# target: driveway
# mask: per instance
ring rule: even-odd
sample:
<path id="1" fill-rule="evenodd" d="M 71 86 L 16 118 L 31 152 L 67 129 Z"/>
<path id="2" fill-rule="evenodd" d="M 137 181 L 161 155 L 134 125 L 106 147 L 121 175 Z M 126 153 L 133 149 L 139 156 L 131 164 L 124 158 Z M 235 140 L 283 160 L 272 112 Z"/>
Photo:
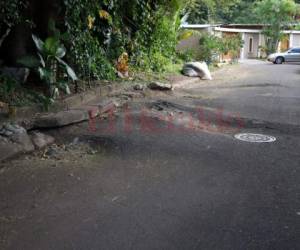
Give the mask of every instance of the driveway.
<path id="1" fill-rule="evenodd" d="M 56 137 L 57 145 L 40 152 L 5 163 L 0 173 L 0 249 L 204 249 L 262 249 L 295 250 L 300 248 L 300 226 L 299 115 L 300 96 L 299 87 L 299 65 L 285 65 L 275 66 L 260 62 L 252 64 L 243 64 L 225 68 L 214 74 L 215 80 L 210 82 L 201 82 L 185 88 L 178 89 L 172 94 L 162 94 L 159 98 L 131 103 L 126 112 L 119 112 L 115 118 L 97 120 L 95 130 L 91 130 L 91 124 L 85 123 L 48 132 Z M 250 132 L 267 134 L 277 137 L 277 142 L 263 144 L 238 141 L 233 136 L 239 132 Z M 230 118 L 240 119 L 245 123 L 222 126 L 223 121 L 214 116 L 216 110 L 223 110 L 222 115 L 232 114 Z M 208 116 L 196 126 L 190 126 L 190 122 L 196 119 L 199 108 Z"/>

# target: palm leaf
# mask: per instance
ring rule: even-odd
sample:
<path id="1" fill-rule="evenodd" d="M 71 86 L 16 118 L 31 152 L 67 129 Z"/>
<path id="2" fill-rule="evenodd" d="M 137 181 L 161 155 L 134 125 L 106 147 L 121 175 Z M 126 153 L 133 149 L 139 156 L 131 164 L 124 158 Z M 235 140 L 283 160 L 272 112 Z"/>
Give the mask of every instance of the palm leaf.
<path id="1" fill-rule="evenodd" d="M 78 80 L 78 79 L 75 72 L 74 71 L 68 64 L 61 59 L 57 57 L 55 58 L 65 67 L 70 78 L 74 81 Z"/>
<path id="2" fill-rule="evenodd" d="M 46 63 L 45 63 L 44 59 L 40 53 L 37 53 L 40 59 L 40 61 L 41 65 L 45 68 L 46 67 Z"/>
<path id="3" fill-rule="evenodd" d="M 34 35 L 32 35 L 32 38 L 35 44 L 35 45 L 40 52 L 43 52 L 44 48 L 44 42 L 36 36 Z"/>
<path id="4" fill-rule="evenodd" d="M 66 50 L 64 46 L 61 46 L 57 48 L 56 53 L 56 57 L 61 58 L 63 58 L 65 56 L 66 52 Z"/>
<path id="5" fill-rule="evenodd" d="M 45 47 L 45 52 L 48 52 L 46 53 L 52 56 L 56 56 L 57 51 L 59 47 L 59 41 L 54 37 L 48 37 L 45 42 L 44 49 Z"/>

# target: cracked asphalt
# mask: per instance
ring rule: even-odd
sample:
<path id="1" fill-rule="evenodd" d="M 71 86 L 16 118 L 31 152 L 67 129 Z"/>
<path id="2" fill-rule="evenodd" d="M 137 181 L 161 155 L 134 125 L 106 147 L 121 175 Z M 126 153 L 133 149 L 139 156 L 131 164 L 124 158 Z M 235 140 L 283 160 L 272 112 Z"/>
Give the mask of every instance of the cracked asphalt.
<path id="1" fill-rule="evenodd" d="M 85 123 L 46 132 L 55 136 L 57 141 L 57 147 L 6 162 L 0 170 L 0 249 L 179 249 L 262 249 L 295 250 L 300 248 L 300 133 L 300 65 L 273 65 L 259 61 L 252 61 L 219 70 L 214 75 L 215 81 L 196 83 L 155 98 L 130 103 L 126 112 L 120 112 L 112 119 L 97 119 L 93 131 L 89 123 Z M 267 134 L 277 137 L 277 142 L 262 144 L 241 142 L 234 139 L 234 133 L 247 132 Z"/>

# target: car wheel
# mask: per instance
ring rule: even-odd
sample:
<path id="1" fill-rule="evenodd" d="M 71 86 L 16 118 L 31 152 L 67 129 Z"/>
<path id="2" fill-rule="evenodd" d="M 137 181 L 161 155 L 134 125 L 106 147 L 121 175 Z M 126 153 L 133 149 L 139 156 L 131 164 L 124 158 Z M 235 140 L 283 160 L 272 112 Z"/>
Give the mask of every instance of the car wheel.
<path id="1" fill-rule="evenodd" d="M 282 64 L 284 62 L 284 58 L 282 57 L 277 57 L 275 61 L 276 64 Z"/>

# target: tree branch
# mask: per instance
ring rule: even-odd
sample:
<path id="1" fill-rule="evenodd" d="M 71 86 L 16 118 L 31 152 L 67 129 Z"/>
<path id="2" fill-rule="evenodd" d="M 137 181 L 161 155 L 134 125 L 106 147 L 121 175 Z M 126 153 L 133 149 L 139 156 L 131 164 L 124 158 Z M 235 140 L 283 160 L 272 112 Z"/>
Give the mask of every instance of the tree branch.
<path id="1" fill-rule="evenodd" d="M 0 47 L 1 47 L 4 41 L 11 31 L 11 28 L 8 28 L 5 33 L 4 33 L 0 39 Z"/>

